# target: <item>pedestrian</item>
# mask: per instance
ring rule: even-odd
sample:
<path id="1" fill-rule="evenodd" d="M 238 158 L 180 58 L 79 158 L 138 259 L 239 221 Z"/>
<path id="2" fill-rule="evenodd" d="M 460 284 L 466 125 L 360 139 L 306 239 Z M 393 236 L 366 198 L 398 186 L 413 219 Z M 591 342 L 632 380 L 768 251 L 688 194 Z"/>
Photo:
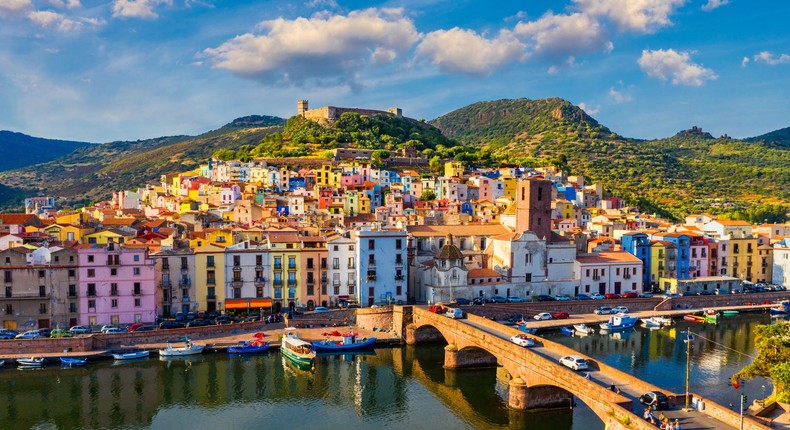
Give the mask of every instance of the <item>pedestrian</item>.
<path id="1" fill-rule="evenodd" d="M 586 379 L 589 380 L 591 379 L 591 376 L 589 372 L 587 372 L 585 376 Z"/>
<path id="2" fill-rule="evenodd" d="M 617 391 L 616 390 L 616 386 L 612 383 L 611 385 L 610 383 L 610 390 L 613 392 Z"/>
<path id="3" fill-rule="evenodd" d="M 676 419 L 674 425 L 674 429 L 672 430 L 681 430 L 681 427 L 678 419 Z"/>
<path id="4" fill-rule="evenodd" d="M 616 392 L 618 394 L 622 394 L 621 388 L 619 387 L 617 387 Z"/>

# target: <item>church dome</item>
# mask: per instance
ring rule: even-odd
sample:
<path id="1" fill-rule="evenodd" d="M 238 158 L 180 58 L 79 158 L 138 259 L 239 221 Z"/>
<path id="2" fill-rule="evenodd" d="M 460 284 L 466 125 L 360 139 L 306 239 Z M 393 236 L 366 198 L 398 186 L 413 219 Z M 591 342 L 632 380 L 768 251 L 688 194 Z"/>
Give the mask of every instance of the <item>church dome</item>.
<path id="1" fill-rule="evenodd" d="M 459 248 L 453 244 L 453 238 L 451 234 L 448 234 L 446 238 L 446 242 L 435 257 L 435 259 L 456 260 L 463 260 L 464 256 Z"/>

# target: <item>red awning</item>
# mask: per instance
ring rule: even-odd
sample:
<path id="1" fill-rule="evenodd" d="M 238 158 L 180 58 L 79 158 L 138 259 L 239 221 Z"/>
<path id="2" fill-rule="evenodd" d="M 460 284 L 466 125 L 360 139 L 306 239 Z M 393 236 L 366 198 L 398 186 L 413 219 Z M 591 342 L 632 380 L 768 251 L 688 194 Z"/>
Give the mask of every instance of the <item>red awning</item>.
<path id="1" fill-rule="evenodd" d="M 227 310 L 256 308 L 270 308 L 272 305 L 272 300 L 269 298 L 254 298 L 250 299 L 227 299 L 225 302 L 225 309 Z"/>

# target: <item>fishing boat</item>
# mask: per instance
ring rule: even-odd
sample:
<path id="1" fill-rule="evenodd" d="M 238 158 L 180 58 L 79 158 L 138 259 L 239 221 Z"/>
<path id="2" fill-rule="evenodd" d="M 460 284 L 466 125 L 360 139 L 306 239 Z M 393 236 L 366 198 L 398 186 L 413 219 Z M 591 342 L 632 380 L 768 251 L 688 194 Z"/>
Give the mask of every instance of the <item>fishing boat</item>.
<path id="1" fill-rule="evenodd" d="M 325 333 L 326 339 L 322 341 L 316 341 L 312 342 L 313 347 L 316 352 L 341 352 L 374 348 L 376 337 L 358 339 L 358 334 L 351 330 L 348 333 L 341 334 L 342 340 L 336 341 L 328 339 L 330 334 Z"/>
<path id="2" fill-rule="evenodd" d="M 790 312 L 787 307 L 781 306 L 775 306 L 771 308 L 770 309 L 770 315 L 785 315 L 789 313 L 790 313 Z"/>
<path id="3" fill-rule="evenodd" d="M 575 330 L 569 327 L 564 327 L 564 326 L 560 328 L 561 333 L 565 335 L 572 336 Z"/>
<path id="4" fill-rule="evenodd" d="M 684 315 L 684 320 L 690 322 L 695 322 L 700 323 L 705 322 L 705 317 L 703 316 L 694 315 L 688 314 L 689 315 Z"/>
<path id="5" fill-rule="evenodd" d="M 641 320 L 644 326 L 648 328 L 661 328 L 663 327 L 663 323 L 657 320 L 653 317 L 649 317 L 651 318 L 642 318 Z"/>
<path id="6" fill-rule="evenodd" d="M 530 334 L 534 334 L 538 331 L 537 330 L 536 328 L 528 328 L 526 321 L 523 320 L 517 323 L 519 331 L 521 331 Z"/>
<path id="7" fill-rule="evenodd" d="M 610 316 L 609 321 L 605 323 L 600 323 L 600 328 L 603 330 L 613 331 L 622 330 L 633 328 L 638 320 L 638 317 L 633 317 L 625 313 L 620 313 Z"/>
<path id="8" fill-rule="evenodd" d="M 87 359 L 83 358 L 64 357 L 60 357 L 60 361 L 62 366 L 74 367 L 79 366 L 83 366 L 87 364 Z"/>
<path id="9" fill-rule="evenodd" d="M 134 351 L 129 351 L 114 353 L 111 354 L 115 360 L 133 360 L 138 359 L 145 358 L 149 357 L 150 353 L 148 350 L 136 350 Z"/>
<path id="10" fill-rule="evenodd" d="M 721 312 L 722 316 L 737 316 L 739 315 L 739 311 L 735 310 L 725 310 Z"/>
<path id="11" fill-rule="evenodd" d="M 573 326 L 576 332 L 582 334 L 591 334 L 595 333 L 593 328 L 582 323 L 583 324 L 577 324 Z"/>
<path id="12" fill-rule="evenodd" d="M 179 357 L 183 356 L 201 354 L 206 345 L 201 345 L 193 344 L 189 338 L 187 338 L 184 347 L 173 347 L 168 341 L 166 348 L 158 350 L 161 357 Z"/>
<path id="13" fill-rule="evenodd" d="M 228 346 L 227 351 L 230 354 L 251 354 L 267 352 L 270 346 L 269 342 L 242 341 L 237 345 Z"/>
<path id="14" fill-rule="evenodd" d="M 45 360 L 43 357 L 32 357 L 28 358 L 21 358 L 16 360 L 20 366 L 31 367 L 43 367 Z"/>
<path id="15" fill-rule="evenodd" d="M 301 367 L 313 367 L 316 352 L 312 344 L 299 338 L 296 328 L 290 327 L 285 329 L 280 349 L 282 354 L 295 364 Z"/>

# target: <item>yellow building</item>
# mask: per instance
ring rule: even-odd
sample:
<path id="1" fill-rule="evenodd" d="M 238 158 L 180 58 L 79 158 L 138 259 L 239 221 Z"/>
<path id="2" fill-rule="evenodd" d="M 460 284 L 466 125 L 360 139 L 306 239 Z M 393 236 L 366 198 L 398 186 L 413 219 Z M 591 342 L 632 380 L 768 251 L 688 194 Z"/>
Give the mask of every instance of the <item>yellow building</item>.
<path id="1" fill-rule="evenodd" d="M 56 224 L 65 225 L 80 225 L 89 221 L 91 216 L 85 212 L 80 212 L 76 213 L 63 215 L 61 215 L 55 218 Z"/>
<path id="2" fill-rule="evenodd" d="M 462 163 L 454 161 L 450 162 L 444 163 L 444 176 L 447 177 L 454 177 L 452 176 L 462 177 L 464 172 L 464 167 Z"/>
<path id="3" fill-rule="evenodd" d="M 136 234 L 130 233 L 123 233 L 118 230 L 104 230 L 93 233 L 82 235 L 82 243 L 91 244 L 96 244 L 105 245 L 111 242 L 114 243 L 122 244 L 134 238 Z"/>
<path id="4" fill-rule="evenodd" d="M 574 208 L 573 203 L 566 200 L 555 200 L 552 205 L 557 208 L 563 219 L 570 219 L 574 218 Z"/>
<path id="5" fill-rule="evenodd" d="M 269 256 L 270 260 L 272 288 L 273 304 L 275 311 L 285 308 L 294 308 L 301 304 L 300 290 L 301 266 L 301 258 L 300 251 L 302 247 L 301 241 L 296 231 L 289 230 L 285 231 L 267 232 L 270 249 Z"/>
<path id="6" fill-rule="evenodd" d="M 744 238 L 729 238 L 730 246 L 731 276 L 739 278 L 747 281 L 756 282 L 757 274 L 762 270 L 757 270 L 760 265 L 760 255 L 758 247 L 758 238 L 746 237 Z"/>
<path id="7" fill-rule="evenodd" d="M 677 292 L 672 289 L 677 287 L 677 271 L 677 247 L 674 243 L 666 241 L 653 241 L 651 245 L 651 266 L 650 270 L 651 276 L 650 282 L 666 292 Z"/>
<path id="8" fill-rule="evenodd" d="M 371 201 L 369 197 L 368 198 L 366 194 L 361 194 L 359 198 L 359 213 L 362 214 L 367 214 L 371 213 Z"/>
<path id="9" fill-rule="evenodd" d="M 224 256 L 224 247 L 211 244 L 205 244 L 202 246 L 195 248 L 195 282 L 196 294 L 198 305 L 198 310 L 203 311 L 214 311 L 223 310 L 222 305 L 225 301 L 225 276 L 224 269 L 225 265 Z"/>
<path id="10" fill-rule="evenodd" d="M 329 163 L 324 163 L 321 167 L 315 170 L 316 178 L 316 185 L 337 186 L 340 184 L 342 173 L 342 169 L 336 167 Z"/>
<path id="11" fill-rule="evenodd" d="M 56 238 L 61 241 L 82 241 L 83 236 L 94 233 L 95 229 L 86 227 L 81 227 L 78 225 L 71 225 L 53 224 L 41 229 L 46 233 Z"/>
<path id="12" fill-rule="evenodd" d="M 517 179 L 514 177 L 504 177 L 500 179 L 504 182 L 504 196 L 510 198 L 515 199 L 516 197 L 517 183 Z"/>

